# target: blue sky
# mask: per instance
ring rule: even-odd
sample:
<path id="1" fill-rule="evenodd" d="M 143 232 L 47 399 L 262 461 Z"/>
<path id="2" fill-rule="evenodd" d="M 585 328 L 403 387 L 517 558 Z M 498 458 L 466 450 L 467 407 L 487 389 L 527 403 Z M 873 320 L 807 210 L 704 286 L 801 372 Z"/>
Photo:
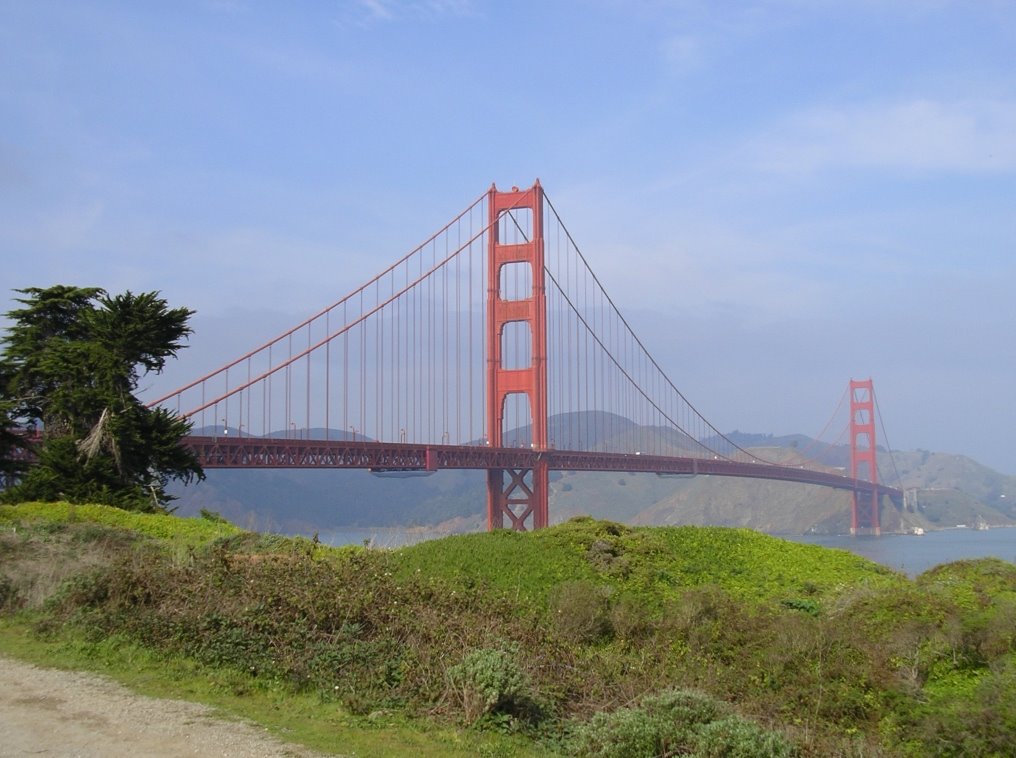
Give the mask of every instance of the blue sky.
<path id="1" fill-rule="evenodd" d="M 217 0 L 169 2 L 0 2 L 0 310 L 11 308 L 11 288 L 65 283 L 162 292 L 172 303 L 197 309 L 192 347 L 159 385 L 194 378 L 338 298 L 412 248 L 492 184 L 528 186 L 538 176 L 600 279 L 681 390 L 722 430 L 818 434 L 851 378 L 872 377 L 892 447 L 962 453 L 1016 475 L 1016 51 L 1016 4 L 999 0 L 774 0 L 757 2 L 390 0 L 278 3 Z"/>

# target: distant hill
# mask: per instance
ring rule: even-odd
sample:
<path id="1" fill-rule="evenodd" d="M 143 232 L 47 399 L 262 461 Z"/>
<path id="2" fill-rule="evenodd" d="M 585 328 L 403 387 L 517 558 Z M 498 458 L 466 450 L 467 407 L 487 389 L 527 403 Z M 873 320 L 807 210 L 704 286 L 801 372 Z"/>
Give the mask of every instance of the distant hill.
<path id="1" fill-rule="evenodd" d="M 208 508 L 246 528 L 306 534 L 350 527 L 438 527 L 451 533 L 484 529 L 486 492 L 482 471 L 441 471 L 429 476 L 404 479 L 382 478 L 365 471 L 279 470 L 208 470 L 206 482 L 172 489 L 180 513 L 187 516 Z M 821 487 L 769 481 L 713 477 L 676 478 L 642 474 L 551 472 L 551 522 L 558 523 L 579 514 L 643 525 L 687 524 L 743 526 L 774 534 L 846 533 L 850 525 L 850 494 Z M 1016 525 L 1016 478 L 1001 474 L 963 456 L 919 451 L 878 451 L 880 479 L 917 492 L 917 507 L 902 514 L 891 508 L 882 513 L 885 531 L 902 531 L 916 526 L 932 529 L 961 524 Z M 550 420 L 547 433 L 555 447 L 577 449 L 647 449 L 682 455 L 699 445 L 674 430 L 639 426 L 615 414 L 593 412 L 558 415 Z M 727 438 L 764 459 L 794 465 L 804 457 L 838 470 L 850 466 L 847 446 L 825 446 L 803 435 L 775 436 L 734 431 Z M 352 435 L 342 430 L 313 429 L 296 432 L 314 439 L 346 439 Z M 528 426 L 506 434 L 512 444 L 528 445 L 532 435 Z M 239 434 L 238 430 L 209 427 L 194 430 L 194 434 Z M 272 437 L 293 436 L 293 430 L 273 432 Z"/>

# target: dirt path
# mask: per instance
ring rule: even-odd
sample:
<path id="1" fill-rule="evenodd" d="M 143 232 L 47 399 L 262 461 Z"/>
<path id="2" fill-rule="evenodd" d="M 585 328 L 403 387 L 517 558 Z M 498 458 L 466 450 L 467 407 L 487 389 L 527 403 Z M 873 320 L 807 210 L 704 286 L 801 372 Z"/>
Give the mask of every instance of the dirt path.
<path id="1" fill-rule="evenodd" d="M 85 758 L 216 756 L 243 757 L 296 756 L 307 758 L 318 755 L 300 747 L 287 745 L 251 723 L 229 721 L 216 717 L 213 710 L 205 706 L 176 700 L 157 699 L 138 695 L 101 676 L 42 668 L 0 657 L 0 756 L 70 756 Z"/>

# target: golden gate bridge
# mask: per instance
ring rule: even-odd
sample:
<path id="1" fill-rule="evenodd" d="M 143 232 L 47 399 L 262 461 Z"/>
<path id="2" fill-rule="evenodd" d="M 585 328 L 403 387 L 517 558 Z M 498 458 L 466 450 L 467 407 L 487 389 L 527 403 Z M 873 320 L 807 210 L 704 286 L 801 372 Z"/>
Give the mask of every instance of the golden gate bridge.
<path id="1" fill-rule="evenodd" d="M 205 468 L 364 468 L 379 472 L 427 472 L 455 468 L 487 471 L 487 528 L 531 529 L 549 525 L 549 471 L 616 471 L 770 479 L 831 487 L 852 492 L 851 532 L 879 533 L 882 500 L 902 507 L 902 490 L 880 483 L 876 459 L 875 398 L 871 379 L 850 381 L 850 475 L 799 455 L 780 461 L 766 460 L 718 431 L 675 386 L 616 307 L 537 180 L 529 189 L 491 187 L 435 234 L 365 284 L 289 330 L 206 375 L 153 401 L 189 419 L 200 432 L 185 439 Z"/>

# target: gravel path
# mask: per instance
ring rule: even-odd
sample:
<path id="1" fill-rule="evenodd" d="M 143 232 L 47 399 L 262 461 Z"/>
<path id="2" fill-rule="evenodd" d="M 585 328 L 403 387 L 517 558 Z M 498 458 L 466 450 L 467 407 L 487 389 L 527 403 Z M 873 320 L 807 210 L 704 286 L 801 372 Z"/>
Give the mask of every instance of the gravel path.
<path id="1" fill-rule="evenodd" d="M 46 669 L 0 657 L 0 756 L 70 756 L 85 758 L 216 756 L 243 757 L 296 756 L 307 758 L 319 755 L 301 747 L 286 745 L 261 728 L 246 722 L 224 720 L 208 707 L 183 701 L 151 698 L 135 694 L 116 683 L 97 675 Z"/>

